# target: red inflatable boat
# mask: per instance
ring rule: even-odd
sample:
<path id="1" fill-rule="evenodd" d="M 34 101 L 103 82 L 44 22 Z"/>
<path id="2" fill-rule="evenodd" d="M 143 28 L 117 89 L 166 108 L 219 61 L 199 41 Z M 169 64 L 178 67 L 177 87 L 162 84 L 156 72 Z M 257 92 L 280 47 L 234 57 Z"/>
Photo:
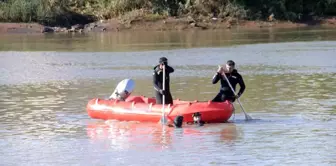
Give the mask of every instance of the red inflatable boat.
<path id="1" fill-rule="evenodd" d="M 124 101 L 120 101 L 111 99 L 107 100 L 96 98 L 89 101 L 87 105 L 87 109 L 88 115 L 92 118 L 106 120 L 113 119 L 123 121 L 155 122 L 159 122 L 161 118 L 162 114 L 162 104 L 155 104 L 155 98 L 149 98 L 142 96 L 130 96 Z M 179 115 L 183 116 L 183 122 L 193 122 L 193 118 L 192 115 L 197 112 L 201 114 L 201 118 L 203 122 L 210 123 L 217 123 L 226 122 L 231 116 L 234 110 L 233 104 L 228 101 L 224 102 L 215 102 L 207 101 L 209 102 L 191 101 L 182 101 L 178 99 L 173 101 L 174 105 L 165 105 L 164 110 L 166 115 L 169 120 L 173 121 L 174 118 Z"/>

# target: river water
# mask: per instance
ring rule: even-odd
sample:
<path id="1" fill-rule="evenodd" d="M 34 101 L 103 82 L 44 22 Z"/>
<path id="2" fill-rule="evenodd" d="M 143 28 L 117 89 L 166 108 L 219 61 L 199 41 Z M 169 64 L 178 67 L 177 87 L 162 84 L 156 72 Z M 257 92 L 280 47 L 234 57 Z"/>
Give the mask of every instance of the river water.
<path id="1" fill-rule="evenodd" d="M 311 28 L 313 29 L 243 31 L 146 32 L 109 33 L 63 35 L 0 35 L 0 165 L 226 165 L 336 165 L 336 30 Z M 238 71 L 242 74 L 247 88 L 241 99 L 247 114 L 253 117 L 253 121 L 246 121 L 239 105 L 235 103 L 236 110 L 229 123 L 217 124 L 208 124 L 202 127 L 187 125 L 180 129 L 171 128 L 151 123 L 105 121 L 89 118 L 85 108 L 88 100 L 97 97 L 105 98 L 110 95 L 119 81 L 125 78 L 133 78 L 136 83 L 134 95 L 154 96 L 151 79 L 153 67 L 161 56 L 166 56 L 175 71 L 171 76 L 172 97 L 187 100 L 212 100 L 220 86 L 211 84 L 211 79 L 216 71 L 218 64 L 223 64 L 229 59 L 236 61 Z"/>

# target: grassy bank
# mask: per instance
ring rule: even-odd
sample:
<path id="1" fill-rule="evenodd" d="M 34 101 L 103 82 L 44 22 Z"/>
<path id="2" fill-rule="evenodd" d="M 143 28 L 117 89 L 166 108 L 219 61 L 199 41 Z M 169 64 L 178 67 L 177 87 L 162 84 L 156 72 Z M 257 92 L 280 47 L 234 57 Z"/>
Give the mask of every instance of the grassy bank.
<path id="1" fill-rule="evenodd" d="M 0 21 L 5 22 L 36 22 L 45 25 L 55 25 L 68 26 L 76 24 L 83 24 L 102 19 L 119 18 L 127 19 L 129 17 L 136 17 L 137 14 L 150 20 L 154 20 L 170 16 L 181 17 L 190 17 L 195 20 L 202 20 L 212 18 L 220 18 L 222 19 L 231 18 L 247 20 L 287 20 L 300 22 L 301 21 L 310 20 L 326 16 L 336 16 L 336 0 L 252 0 L 168 0 L 167 2 L 164 0 L 0 0 Z"/>

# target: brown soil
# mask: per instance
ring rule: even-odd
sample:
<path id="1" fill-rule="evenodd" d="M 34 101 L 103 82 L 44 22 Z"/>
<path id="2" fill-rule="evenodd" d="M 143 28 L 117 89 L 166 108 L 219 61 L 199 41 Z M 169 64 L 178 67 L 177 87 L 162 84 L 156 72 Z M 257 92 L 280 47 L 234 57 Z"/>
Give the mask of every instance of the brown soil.
<path id="1" fill-rule="evenodd" d="M 104 20 L 93 23 L 87 25 L 79 26 L 83 28 L 74 27 L 70 29 L 63 28 L 57 27 L 46 27 L 42 25 L 35 23 L 0 23 L 0 33 L 32 33 L 55 32 L 91 32 L 89 31 L 97 32 L 120 31 L 134 31 L 141 30 L 154 31 L 183 30 L 199 29 L 200 30 L 223 29 L 230 29 L 238 27 L 242 29 L 249 29 L 272 28 L 293 28 L 297 27 L 318 26 L 333 28 L 336 28 L 336 16 L 331 18 L 327 18 L 316 21 L 311 21 L 299 23 L 295 23 L 286 21 L 253 21 L 241 20 L 229 19 L 225 20 L 215 19 L 208 21 L 197 22 L 191 19 L 185 18 L 169 18 L 153 21 L 147 21 L 143 19 L 140 19 L 128 21 L 123 21 L 116 19 Z"/>

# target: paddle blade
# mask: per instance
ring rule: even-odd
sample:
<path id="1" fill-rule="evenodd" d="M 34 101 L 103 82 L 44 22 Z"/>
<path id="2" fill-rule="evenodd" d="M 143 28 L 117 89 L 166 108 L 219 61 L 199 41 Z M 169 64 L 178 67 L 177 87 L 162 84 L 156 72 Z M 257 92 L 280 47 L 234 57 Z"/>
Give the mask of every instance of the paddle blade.
<path id="1" fill-rule="evenodd" d="M 167 124 L 168 120 L 167 120 L 166 116 L 162 116 L 160 120 L 161 124 L 163 125 Z"/>
<path id="2" fill-rule="evenodd" d="M 245 114 L 245 119 L 246 121 L 251 120 L 253 120 L 253 118 L 247 114 Z"/>
<path id="3" fill-rule="evenodd" d="M 253 120 L 251 116 L 250 116 L 246 113 L 244 108 L 240 101 L 239 97 L 237 100 L 241 108 L 245 115 L 245 119 L 246 121 L 251 120 Z"/>
<path id="4" fill-rule="evenodd" d="M 130 79 L 125 79 L 118 83 L 118 84 L 115 90 L 111 95 L 110 98 L 115 99 L 126 99 L 133 91 L 135 87 L 135 83 L 134 80 Z"/>

